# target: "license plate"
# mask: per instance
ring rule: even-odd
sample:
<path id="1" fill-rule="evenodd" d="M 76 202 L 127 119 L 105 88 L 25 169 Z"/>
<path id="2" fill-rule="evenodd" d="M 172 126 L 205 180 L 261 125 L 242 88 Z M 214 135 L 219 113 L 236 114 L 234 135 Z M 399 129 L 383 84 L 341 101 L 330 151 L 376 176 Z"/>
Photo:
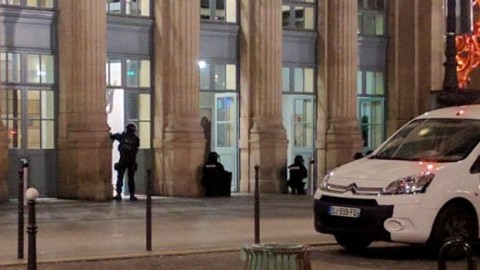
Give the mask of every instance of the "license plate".
<path id="1" fill-rule="evenodd" d="M 329 209 L 329 214 L 333 216 L 349 217 L 354 218 L 359 218 L 360 216 L 361 209 L 359 208 L 344 207 L 338 206 L 330 206 Z"/>

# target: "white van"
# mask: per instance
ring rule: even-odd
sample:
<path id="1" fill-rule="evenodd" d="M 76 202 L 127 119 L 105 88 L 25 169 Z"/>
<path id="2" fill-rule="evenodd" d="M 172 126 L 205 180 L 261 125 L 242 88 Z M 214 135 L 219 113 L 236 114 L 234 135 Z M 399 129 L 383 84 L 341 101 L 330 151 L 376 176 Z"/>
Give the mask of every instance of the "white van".
<path id="1" fill-rule="evenodd" d="M 469 243 L 479 238 L 480 195 L 480 105 L 443 108 L 426 113 L 412 120 L 400 129 L 370 155 L 339 167 L 328 173 L 320 184 L 314 197 L 315 229 L 319 232 L 333 234 L 339 244 L 349 250 L 358 250 L 366 248 L 372 241 L 387 241 L 409 243 L 427 244 L 437 251 L 451 238 L 461 237 Z"/>

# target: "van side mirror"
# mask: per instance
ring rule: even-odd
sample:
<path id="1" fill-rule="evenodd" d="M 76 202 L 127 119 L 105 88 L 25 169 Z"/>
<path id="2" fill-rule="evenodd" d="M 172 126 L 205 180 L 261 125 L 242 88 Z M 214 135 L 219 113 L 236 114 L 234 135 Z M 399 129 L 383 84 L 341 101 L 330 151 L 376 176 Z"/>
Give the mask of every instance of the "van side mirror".
<path id="1" fill-rule="evenodd" d="M 353 159 L 356 160 L 360 159 L 364 157 L 362 153 L 360 152 L 358 152 L 354 154 Z"/>
<path id="2" fill-rule="evenodd" d="M 473 174 L 480 173 L 480 156 L 479 156 L 472 165 L 470 169 L 470 173 Z"/>

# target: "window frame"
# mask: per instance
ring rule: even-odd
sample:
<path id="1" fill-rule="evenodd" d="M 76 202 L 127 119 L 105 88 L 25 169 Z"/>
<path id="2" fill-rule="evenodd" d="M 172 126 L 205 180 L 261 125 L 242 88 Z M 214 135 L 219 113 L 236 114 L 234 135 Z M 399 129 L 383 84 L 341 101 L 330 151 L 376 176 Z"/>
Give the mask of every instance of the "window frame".
<path id="1" fill-rule="evenodd" d="M 284 64 L 282 67 L 282 94 L 309 95 L 316 95 L 316 87 L 317 83 L 315 79 L 316 67 L 312 65 L 294 65 Z M 306 80 L 305 72 L 307 69 L 312 71 L 312 79 L 311 83 L 313 88 L 311 92 L 305 90 Z M 297 91 L 296 84 L 296 73 L 300 68 L 302 72 L 302 77 L 303 79 L 302 84 L 303 88 L 302 91 Z M 288 87 L 286 90 L 284 83 L 285 79 L 284 76 L 284 72 L 288 67 Z"/>
<path id="2" fill-rule="evenodd" d="M 308 2 L 304 0 L 283 0 L 282 7 L 282 28 L 285 29 L 303 31 L 316 31 L 317 27 L 318 16 L 318 12 L 316 12 L 318 0 L 310 0 L 313 2 Z M 313 28 L 305 28 L 305 24 L 306 20 L 305 12 L 306 8 L 313 8 L 313 22 L 312 20 Z M 296 23 L 297 23 L 296 8 L 303 8 L 303 27 L 298 27 Z M 288 7 L 290 15 L 286 21 L 284 17 L 284 7 Z"/>
<path id="3" fill-rule="evenodd" d="M 215 20 L 216 16 L 217 8 L 216 10 L 217 3 L 215 3 L 219 0 L 204 0 L 208 2 L 208 7 L 202 7 L 202 0 L 200 0 L 200 18 L 201 22 L 208 22 L 222 24 L 238 24 L 239 20 L 239 4 L 240 0 L 232 0 L 231 1 L 235 1 L 234 5 L 235 9 L 235 17 L 233 21 L 231 21 L 227 20 L 228 14 L 229 13 L 227 9 L 228 5 L 227 1 L 231 0 L 221 0 L 223 1 L 225 15 L 223 20 Z M 208 14 L 206 15 L 202 13 L 204 10 L 208 10 Z M 209 17 L 207 18 L 203 18 L 203 16 L 207 16 Z"/>
<path id="4" fill-rule="evenodd" d="M 41 0 L 36 0 L 37 4 L 36 6 L 31 6 L 27 4 L 29 2 L 26 0 L 17 0 L 19 2 L 17 3 L 9 3 L 7 2 L 12 2 L 16 0 L 1 0 L 0 1 L 0 7 L 16 7 L 32 9 L 51 10 L 56 9 L 57 7 L 57 0 L 52 0 L 52 6 L 44 7 L 40 6 Z"/>
<path id="5" fill-rule="evenodd" d="M 380 128 L 381 132 L 382 132 L 380 140 L 382 143 L 386 138 L 386 132 L 387 126 L 386 122 L 387 118 L 385 113 L 387 110 L 386 106 L 387 102 L 387 92 L 386 85 L 387 81 L 386 76 L 386 71 L 379 68 L 364 67 L 360 67 L 357 71 L 357 114 L 359 126 L 362 133 L 362 137 L 364 136 L 363 132 L 367 132 L 368 140 L 366 146 L 364 143 L 364 150 L 372 150 L 380 145 L 373 145 L 370 139 L 371 135 L 375 129 Z M 362 122 L 364 114 L 362 110 L 361 104 L 367 103 L 371 103 L 376 102 L 381 104 L 381 108 L 383 111 L 382 116 L 383 116 L 380 123 L 374 123 L 370 121 L 366 123 Z M 379 94 L 375 91 L 372 93 L 368 93 L 367 79 L 366 78 L 369 72 L 373 73 L 376 78 L 377 73 L 383 73 L 382 77 L 383 85 L 383 93 Z M 376 81 L 372 83 L 375 88 L 376 84 L 377 86 Z M 368 127 L 366 131 L 363 130 L 364 127 Z M 369 114 L 369 120 L 371 117 Z"/>
<path id="6" fill-rule="evenodd" d="M 20 67 L 19 71 L 20 81 L 4 81 L 0 77 L 0 82 L 2 85 L 2 89 L 0 91 L 10 91 L 12 90 L 19 91 L 21 106 L 20 117 L 15 117 L 16 121 L 20 121 L 20 141 L 20 147 L 16 147 L 12 148 L 10 143 L 9 146 L 10 149 L 26 150 L 34 150 L 55 149 L 56 147 L 57 109 L 56 105 L 57 101 L 57 86 L 57 57 L 52 51 L 41 51 L 13 50 L 9 50 L 4 48 L 0 50 L 0 54 L 4 55 L 13 54 L 19 55 L 20 59 L 19 61 Z M 54 123 L 51 131 L 54 137 L 51 147 L 46 148 L 42 146 L 44 139 L 40 134 L 40 148 L 29 148 L 29 113 L 28 94 L 32 91 L 38 91 L 42 92 L 47 91 L 51 91 L 53 95 L 53 104 L 49 104 L 54 107 L 53 118 L 37 118 L 33 121 L 40 121 L 40 126 L 45 122 L 50 121 Z M 40 78 L 40 82 L 28 82 L 28 55 L 38 55 L 40 60 L 44 56 L 49 56 L 53 57 L 52 62 L 53 81 L 50 83 L 43 83 Z M 8 129 L 8 123 L 11 119 L 7 117 L 6 118 L 0 117 L 0 121 L 7 121 L 6 125 Z M 8 67 L 9 60 L 5 63 Z"/>
<path id="7" fill-rule="evenodd" d="M 136 14 L 131 13 L 127 13 L 127 1 L 133 1 L 131 0 L 118 0 L 118 1 L 120 8 L 118 13 L 116 12 L 112 12 L 111 9 L 111 5 L 109 4 L 118 3 L 116 2 L 112 2 L 116 0 L 106 0 L 105 5 L 105 10 L 107 14 L 107 15 L 120 16 L 136 17 L 143 18 L 148 18 L 153 17 L 153 10 L 154 8 L 153 1 L 151 0 L 135 0 L 137 4 L 136 3 L 137 10 Z M 141 13 L 141 9 L 139 9 L 139 5 L 141 5 L 143 1 L 144 1 L 149 4 L 148 5 L 148 15 L 142 15 Z"/>
<path id="8" fill-rule="evenodd" d="M 200 81 L 199 90 L 202 92 L 215 92 L 219 93 L 226 92 L 238 92 L 239 88 L 239 67 L 237 63 L 232 61 L 224 61 L 216 60 L 200 59 L 198 63 L 200 66 L 201 62 L 205 63 L 208 68 L 209 73 L 208 76 L 208 81 L 209 87 L 203 89 L 202 82 L 202 71 L 201 73 L 202 68 L 199 66 L 199 71 Z M 225 89 L 216 88 L 215 78 L 216 74 L 216 66 L 224 66 L 225 76 L 224 80 L 225 84 Z M 227 88 L 229 79 L 228 66 L 233 66 L 235 69 L 235 73 L 234 77 L 235 81 L 235 85 L 234 89 Z"/>
<path id="9" fill-rule="evenodd" d="M 142 140 L 140 148 L 145 150 L 152 149 L 153 145 L 153 130 L 152 126 L 153 122 L 153 111 L 152 88 L 152 72 L 153 66 L 151 59 L 148 57 L 128 56 L 124 55 L 120 56 L 116 55 L 108 55 L 106 63 L 106 84 L 105 89 L 107 97 L 107 101 L 106 108 L 109 104 L 109 99 L 110 91 L 123 90 L 124 96 L 124 124 L 131 122 L 137 124 L 137 132 L 139 137 L 142 137 L 141 130 L 142 124 L 148 123 L 149 128 L 148 135 L 148 141 Z M 150 61 L 150 84 L 148 87 L 136 86 L 128 86 L 127 72 L 128 74 L 127 63 L 129 60 L 134 61 Z M 137 111 L 138 117 L 136 118 L 130 117 L 128 110 L 131 99 L 128 98 L 129 95 L 137 95 L 137 100 L 141 100 L 141 95 L 148 94 L 148 97 L 150 110 L 148 114 L 149 119 L 140 119 L 140 112 L 137 106 Z M 121 65 L 120 69 L 121 75 L 121 79 L 120 84 L 112 85 L 109 71 L 112 60 L 118 60 Z"/>
<path id="10" fill-rule="evenodd" d="M 362 36 L 368 36 L 385 37 L 387 34 L 387 4 L 386 0 L 358 0 L 358 26 L 357 33 Z M 377 30 L 377 21 L 380 15 L 383 21 L 383 26 L 380 34 Z M 372 24 L 373 28 L 367 28 L 366 22 L 370 19 L 374 20 Z M 374 3 L 372 8 L 370 3 Z M 378 4 L 382 2 L 384 4 Z M 381 6 L 381 8 L 378 7 Z"/>

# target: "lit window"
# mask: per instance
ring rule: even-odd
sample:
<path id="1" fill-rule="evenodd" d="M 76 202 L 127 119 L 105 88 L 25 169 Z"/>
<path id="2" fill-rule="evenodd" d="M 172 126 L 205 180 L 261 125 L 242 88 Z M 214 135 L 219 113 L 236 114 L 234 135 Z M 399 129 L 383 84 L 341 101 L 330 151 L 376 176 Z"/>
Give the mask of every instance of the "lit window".
<path id="1" fill-rule="evenodd" d="M 315 0 L 284 0 L 282 7 L 282 13 L 283 27 L 286 28 L 296 29 L 313 30 L 315 29 L 315 24 L 316 20 L 315 15 L 316 14 L 315 10 L 316 6 L 315 4 Z"/>
<path id="2" fill-rule="evenodd" d="M 0 66 L 1 76 L 1 81 L 4 82 L 13 83 L 17 83 L 21 82 L 21 54 L 19 53 L 7 53 L 3 52 L 0 54 L 1 68 Z"/>
<path id="3" fill-rule="evenodd" d="M 0 0 L 0 4 L 3 5 L 21 6 L 37 8 L 50 8 L 48 9 L 54 8 L 54 4 L 55 4 L 54 0 L 5 0 Z"/>
<path id="4" fill-rule="evenodd" d="M 150 87 L 150 61 L 146 60 L 127 60 L 126 63 L 127 71 L 126 75 L 127 81 L 127 87 Z"/>
<path id="5" fill-rule="evenodd" d="M 385 138 L 385 99 L 385 80 L 383 71 L 362 69 L 357 72 L 358 115 L 359 119 L 358 119 L 364 144 L 364 150 L 370 150 L 375 148 L 381 144 Z"/>
<path id="6" fill-rule="evenodd" d="M 112 14 L 118 14 L 134 16 L 150 16 L 150 0 L 107 0 L 106 5 L 106 9 L 107 13 Z"/>
<path id="7" fill-rule="evenodd" d="M 2 110 L 0 116 L 3 123 L 7 129 L 9 138 L 9 149 L 22 149 L 22 102 L 22 91 L 15 89 L 5 89 L 0 91 L 0 109 Z"/>
<path id="8" fill-rule="evenodd" d="M 150 75 L 151 64 L 149 60 L 137 59 L 121 59 L 113 58 L 107 60 L 106 71 L 107 76 L 106 81 L 107 86 L 106 93 L 106 109 L 109 119 L 120 117 L 123 126 L 127 123 L 131 122 L 137 124 L 137 133 L 141 141 L 140 148 L 145 149 L 151 148 L 151 103 L 150 99 L 151 73 Z"/>
<path id="9" fill-rule="evenodd" d="M 119 59 L 109 59 L 107 62 L 106 72 L 107 76 L 107 86 L 113 87 L 116 86 L 121 86 L 122 84 L 122 71 L 121 73 L 122 67 L 121 60 Z"/>
<path id="10" fill-rule="evenodd" d="M 237 88 L 237 70 L 235 64 L 213 63 L 209 63 L 203 60 L 199 62 L 200 80 L 200 89 L 210 91 L 235 91 Z"/>
<path id="11" fill-rule="evenodd" d="M 200 16 L 202 20 L 206 21 L 223 22 L 232 23 L 236 23 L 237 19 L 237 0 L 200 0 L 200 12 L 201 12 Z"/>
<path id="12" fill-rule="evenodd" d="M 31 7 L 46 8 L 53 8 L 54 6 L 54 0 L 27 0 L 27 6 Z"/>
<path id="13" fill-rule="evenodd" d="M 362 71 L 357 71 L 357 94 L 362 94 L 363 89 L 362 88 L 363 82 Z"/>
<path id="14" fill-rule="evenodd" d="M 0 4 L 9 5 L 21 5 L 21 0 L 0 0 Z"/>
<path id="15" fill-rule="evenodd" d="M 204 61 L 200 61 L 199 63 L 200 75 L 200 89 L 210 89 L 210 64 Z"/>
<path id="16" fill-rule="evenodd" d="M 286 67 L 282 67 L 282 91 L 286 92 L 305 93 L 314 93 L 315 87 L 315 81 L 314 70 L 313 68 L 297 67 L 291 67 L 293 68 Z"/>
<path id="17" fill-rule="evenodd" d="M 28 149 L 54 149 L 54 100 L 53 91 L 28 90 L 27 93 L 27 136 L 28 140 L 27 145 Z"/>
<path id="18" fill-rule="evenodd" d="M 39 90 L 29 89 L 25 91 L 26 99 L 25 109 L 23 109 L 23 90 L 11 89 L 0 90 L 0 105 L 2 109 L 1 120 L 6 127 L 8 132 L 10 149 L 22 149 L 23 145 L 23 140 L 26 139 L 26 149 L 53 149 L 55 140 L 54 131 L 54 110 L 55 106 L 54 101 L 54 92 L 50 90 Z M 23 119 L 27 119 L 26 123 Z"/>
<path id="19" fill-rule="evenodd" d="M 54 134 L 55 126 L 55 117 L 54 112 L 55 104 L 54 93 L 53 89 L 55 68 L 54 59 L 54 55 L 23 52 L 11 53 L 3 52 L 0 54 L 1 64 L 1 73 L 2 83 L 8 83 L 8 85 L 4 85 L 4 89 L 0 89 L 0 119 L 7 128 L 10 140 L 9 149 L 52 149 L 55 145 L 55 138 Z M 19 76 L 25 73 L 25 77 Z"/>
<path id="20" fill-rule="evenodd" d="M 360 35 L 385 36 L 385 15 L 385 0 L 358 0 L 358 32 Z"/>
<path id="21" fill-rule="evenodd" d="M 365 94 L 370 95 L 383 95 L 384 91 L 384 72 L 366 71 L 366 76 L 365 80 L 366 84 L 366 88 Z"/>
<path id="22" fill-rule="evenodd" d="M 150 145 L 151 129 L 151 119 L 150 115 L 151 111 L 150 100 L 150 94 L 146 93 L 142 93 L 131 91 L 125 93 L 125 111 L 126 123 L 135 123 L 137 126 L 137 133 L 141 142 L 140 149 L 148 149 L 152 146 Z"/>
<path id="23" fill-rule="evenodd" d="M 31 54 L 27 54 L 27 83 L 35 83 L 50 84 L 54 83 L 54 59 L 52 55 Z"/>
<path id="24" fill-rule="evenodd" d="M 313 125 L 314 105 L 312 99 L 298 99 L 294 101 L 294 147 L 313 147 Z"/>

